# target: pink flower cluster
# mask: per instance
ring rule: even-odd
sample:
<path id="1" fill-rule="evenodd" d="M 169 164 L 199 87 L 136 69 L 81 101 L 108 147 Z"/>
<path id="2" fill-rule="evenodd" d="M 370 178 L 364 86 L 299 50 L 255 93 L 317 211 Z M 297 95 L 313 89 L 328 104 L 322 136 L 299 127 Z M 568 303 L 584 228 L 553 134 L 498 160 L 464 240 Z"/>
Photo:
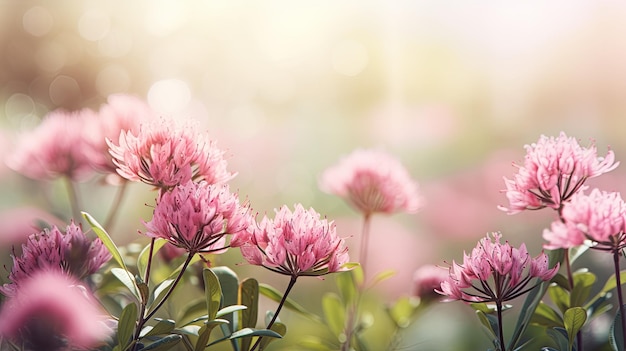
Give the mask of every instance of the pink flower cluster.
<path id="1" fill-rule="evenodd" d="M 24 280 L 20 286 L 19 293 L 10 297 L 3 305 L 0 315 L 0 340 L 6 338 L 21 346 L 26 350 L 43 350 L 56 351 L 84 349 L 90 349 L 103 343 L 114 331 L 107 324 L 109 318 L 89 291 L 76 280 L 58 271 L 42 269 Z"/>
<path id="2" fill-rule="evenodd" d="M 357 150 L 343 159 L 336 165 L 327 169 L 322 175 L 320 181 L 320 187 L 327 192 L 344 198 L 358 210 L 367 215 L 378 212 L 384 213 L 407 212 L 411 213 L 418 211 L 423 204 L 418 192 L 418 184 L 411 179 L 407 171 L 399 161 L 383 151 L 375 150 Z"/>
<path id="3" fill-rule="evenodd" d="M 228 185 L 217 185 L 204 182 L 195 183 L 190 180 L 184 184 L 176 186 L 168 192 L 163 193 L 157 201 L 152 220 L 144 224 L 148 230 L 146 236 L 166 239 L 172 244 L 191 253 L 204 252 L 216 252 L 226 248 L 226 235 L 239 235 L 248 229 L 254 219 L 249 214 L 249 207 L 240 205 L 237 195 L 230 193 Z"/>
<path id="4" fill-rule="evenodd" d="M 620 164 L 614 160 L 614 154 L 610 149 L 604 158 L 598 157 L 596 148 L 594 144 L 587 148 L 581 147 L 577 140 L 561 132 L 557 138 L 541 136 L 537 143 L 525 146 L 527 152 L 523 166 L 516 165 L 519 172 L 511 179 L 504 178 L 506 187 L 506 195 L 509 201 L 509 207 L 500 207 L 511 215 L 526 210 L 540 209 L 548 206 L 559 211 L 562 207 L 563 203 L 570 199 L 572 195 L 581 189 L 587 179 L 606 173 L 616 168 Z"/>
<path id="5" fill-rule="evenodd" d="M 571 200 L 563 206 L 562 219 L 553 222 L 550 229 L 545 229 L 543 235 L 547 243 L 543 246 L 548 249 L 569 248 L 585 244 L 586 239 L 592 241 L 593 248 L 605 250 L 617 250 L 626 247 L 626 205 L 618 192 L 607 192 L 594 189 L 588 194 L 580 192 L 572 196 Z"/>
<path id="6" fill-rule="evenodd" d="M 108 140 L 110 152 L 113 157 L 113 163 L 118 167 L 117 171 L 123 177 L 132 181 L 140 181 L 158 188 L 167 189 L 191 180 L 198 181 L 203 180 L 213 184 L 226 182 L 235 176 L 226 169 L 227 164 L 223 157 L 224 152 L 216 147 L 215 142 L 210 140 L 203 134 L 198 133 L 198 126 L 190 121 L 183 123 L 170 119 L 161 118 L 143 124 L 136 135 L 131 131 L 126 131 L 120 134 L 118 146 L 112 141 Z"/>
<path id="7" fill-rule="evenodd" d="M 337 236 L 335 224 L 324 219 L 320 219 L 320 215 L 312 208 L 307 210 L 300 204 L 296 204 L 292 212 L 286 205 L 277 210 L 273 220 L 265 216 L 257 227 L 251 227 L 247 237 L 241 237 L 230 243 L 234 246 L 239 246 L 244 257 L 251 264 L 263 266 L 272 271 L 293 277 L 304 276 L 318 276 L 334 272 L 345 270 L 344 264 L 348 262 L 348 252 L 343 239 Z"/>
<path id="8" fill-rule="evenodd" d="M 102 105 L 98 112 L 86 108 L 78 111 L 71 111 L 56 110 L 49 113 L 35 129 L 21 135 L 14 153 L 5 161 L 11 168 L 31 178 L 39 180 L 49 180 L 64 176 L 76 181 L 84 180 L 92 175 L 95 170 L 107 173 L 114 172 L 114 167 L 108 154 L 108 147 L 104 138 L 117 138 L 122 130 L 128 130 L 135 131 L 143 121 L 154 119 L 154 112 L 141 100 L 135 97 L 126 95 L 114 95 L 108 98 L 107 104 Z"/>
<path id="9" fill-rule="evenodd" d="M 13 256 L 13 266 L 9 276 L 11 282 L 0 287 L 0 292 L 7 296 L 14 296 L 19 289 L 20 284 L 34 274 L 42 270 L 57 270 L 79 279 L 83 279 L 99 270 L 112 256 L 99 239 L 89 240 L 82 231 L 81 227 L 72 222 L 63 234 L 56 226 L 38 233 L 30 235 L 27 242 L 22 245 L 22 256 Z"/>
<path id="10" fill-rule="evenodd" d="M 501 234 L 492 232 L 493 242 L 489 235 L 479 241 L 477 245 L 470 254 L 464 254 L 463 264 L 454 263 L 450 266 L 448 278 L 441 282 L 440 288 L 437 292 L 453 300 L 461 300 L 467 302 L 504 302 L 515 298 L 529 291 L 534 286 L 528 287 L 529 282 L 534 278 L 545 281 L 550 280 L 557 272 L 559 268 L 558 262 L 554 268 L 549 268 L 548 256 L 544 252 L 531 259 L 524 243 L 518 248 L 511 247 L 508 242 L 500 243 Z"/>

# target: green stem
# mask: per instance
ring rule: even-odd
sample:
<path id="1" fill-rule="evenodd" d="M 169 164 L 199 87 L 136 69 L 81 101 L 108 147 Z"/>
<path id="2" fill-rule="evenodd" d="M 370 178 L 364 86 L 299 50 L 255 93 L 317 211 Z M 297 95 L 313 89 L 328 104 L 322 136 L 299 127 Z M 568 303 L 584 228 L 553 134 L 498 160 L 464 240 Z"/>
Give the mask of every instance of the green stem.
<path id="1" fill-rule="evenodd" d="M 298 276 L 291 276 L 291 277 L 290 281 L 280 302 L 275 313 L 274 314 L 270 322 L 267 326 L 266 329 L 270 330 L 272 326 L 275 322 L 283 306 L 286 301 L 288 295 L 295 284 Z M 259 337 L 256 341 L 252 348 L 251 347 L 250 351 L 254 351 L 260 344 L 262 337 Z"/>
<path id="2" fill-rule="evenodd" d="M 624 304 L 622 291 L 621 284 L 621 276 L 619 264 L 620 254 L 620 250 L 621 249 L 617 248 L 613 250 L 615 274 L 617 287 L 616 287 L 618 295 L 619 311 L 621 315 L 622 331 L 622 337 L 626 336 L 626 316 L 624 312 Z"/>
<path id="3" fill-rule="evenodd" d="M 75 183 L 72 179 L 68 177 L 64 177 L 67 189 L 68 195 L 71 211 L 71 215 L 73 219 L 77 224 L 82 222 L 82 217 L 80 213 L 82 207 L 79 200 L 78 189 Z"/>
<path id="4" fill-rule="evenodd" d="M 364 274 L 366 277 L 366 270 L 368 253 L 369 239 L 370 226 L 371 220 L 371 213 L 366 213 L 363 219 L 363 223 L 361 239 L 360 248 L 359 255 L 360 253 L 360 263 Z"/>
<path id="5" fill-rule="evenodd" d="M 126 192 L 127 186 L 129 182 L 127 181 L 123 181 L 122 185 L 119 186 L 112 204 L 107 217 L 104 223 L 104 228 L 110 231 L 110 228 L 113 224 L 116 217 L 119 212 L 119 208 Z"/>
<path id="6" fill-rule="evenodd" d="M 506 351 L 505 349 L 506 347 L 504 341 L 503 329 L 502 310 L 502 302 L 498 300 L 496 303 L 498 322 L 499 335 L 500 345 L 500 351 Z"/>
<path id="7" fill-rule="evenodd" d="M 142 329 L 145 324 L 162 306 L 165 302 L 170 296 L 180 281 L 185 271 L 192 259 L 195 253 L 190 252 L 187 258 L 182 267 L 180 272 L 170 287 L 168 291 L 165 296 L 150 313 L 146 316 L 139 319 L 135 333 L 134 341 L 137 346 L 138 344 L 137 342 L 140 338 L 140 334 Z M 145 312 L 146 305 L 142 303 L 142 310 L 140 313 L 142 316 Z M 135 351 L 136 347 L 135 345 Z"/>

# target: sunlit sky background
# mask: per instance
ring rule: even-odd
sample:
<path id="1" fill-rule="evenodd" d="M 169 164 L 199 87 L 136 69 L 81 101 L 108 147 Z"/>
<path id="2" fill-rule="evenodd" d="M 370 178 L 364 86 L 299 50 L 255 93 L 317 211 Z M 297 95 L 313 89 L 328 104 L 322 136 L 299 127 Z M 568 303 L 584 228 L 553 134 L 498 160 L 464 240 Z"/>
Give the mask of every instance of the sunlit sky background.
<path id="1" fill-rule="evenodd" d="M 602 156 L 610 146 L 622 162 L 626 157 L 626 4 L 619 1 L 358 1 L 4 1 L 0 3 L 0 149 L 7 154 L 17 133 L 33 128 L 52 109 L 98 108 L 110 93 L 129 93 L 143 98 L 159 113 L 180 118 L 197 118 L 221 147 L 228 150 L 230 169 L 240 173 L 232 184 L 261 214 L 297 201 L 337 220 L 344 237 L 358 237 L 359 217 L 345 203 L 318 190 L 317 176 L 341 157 L 358 147 L 380 147 L 399 157 L 420 184 L 427 206 L 418 214 L 375 218 L 373 232 L 379 268 L 398 269 L 397 283 L 406 282 L 417 266 L 457 258 L 488 231 L 501 231 L 516 244 L 526 241 L 539 250 L 542 230 L 550 221 L 550 214 L 529 213 L 510 217 L 495 208 L 505 202 L 502 177 L 515 174 L 511 163 L 523 161 L 524 145 L 536 141 L 541 134 L 556 135 L 562 130 L 587 145 L 594 139 Z M 2 208 L 33 204 L 29 197 L 14 194 L 25 187 L 22 180 L 3 166 L 0 171 L 6 201 L 0 201 Z M 606 190 L 626 190 L 623 167 L 591 183 Z M 138 184 L 140 204 L 126 204 L 146 220 L 151 210 L 142 208 L 152 195 Z M 134 236 L 141 223 L 129 222 L 127 231 Z"/>

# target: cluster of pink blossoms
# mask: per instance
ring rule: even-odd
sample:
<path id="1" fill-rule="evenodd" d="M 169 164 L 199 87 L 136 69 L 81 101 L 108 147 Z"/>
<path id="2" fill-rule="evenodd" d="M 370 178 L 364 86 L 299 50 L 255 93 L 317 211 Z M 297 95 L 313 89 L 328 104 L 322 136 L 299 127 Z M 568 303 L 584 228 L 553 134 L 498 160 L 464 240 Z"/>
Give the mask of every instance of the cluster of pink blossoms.
<path id="1" fill-rule="evenodd" d="M 166 189 L 185 183 L 190 180 L 199 181 L 203 180 L 211 184 L 223 183 L 233 178 L 234 174 L 228 172 L 226 162 L 223 158 L 224 151 L 217 148 L 214 141 L 208 139 L 204 134 L 198 133 L 198 126 L 190 121 L 182 124 L 175 120 L 161 118 L 144 123 L 136 135 L 131 131 L 122 132 L 119 137 L 119 146 L 111 140 L 107 140 L 114 163 L 117 167 L 117 172 L 123 177 L 132 181 L 140 181 L 161 189 Z"/>
<path id="2" fill-rule="evenodd" d="M 60 271 L 77 279 L 81 280 L 98 271 L 112 256 L 99 239 L 91 240 L 86 237 L 80 226 L 72 222 L 63 234 L 56 226 L 38 233 L 30 235 L 26 243 L 22 245 L 22 256 L 13 256 L 13 266 L 9 276 L 10 282 L 0 287 L 0 292 L 7 296 L 13 296 L 20 292 L 20 285 L 34 274 L 43 270 L 49 270 Z"/>
<path id="3" fill-rule="evenodd" d="M 500 207 L 510 214 L 547 207 L 560 210 L 563 204 L 582 188 L 586 180 L 608 172 L 616 168 L 620 164 L 614 160 L 614 154 L 610 149 L 604 158 L 598 157 L 596 148 L 593 144 L 587 148 L 581 147 L 575 138 L 569 137 L 562 131 L 558 138 L 541 136 L 537 143 L 525 146 L 527 152 L 523 166 L 516 165 L 519 172 L 511 179 L 504 178 L 506 187 L 506 195 L 509 201 L 509 207 Z"/>
<path id="4" fill-rule="evenodd" d="M 449 270 L 449 276 L 441 282 L 440 288 L 437 292 L 454 300 L 461 300 L 467 302 L 497 302 L 501 303 L 515 298 L 529 291 L 535 285 L 527 286 L 534 277 L 547 282 L 558 273 L 559 264 L 549 269 L 547 256 L 544 252 L 532 259 L 523 243 L 518 249 L 510 246 L 508 242 L 500 243 L 501 233 L 492 233 L 493 241 L 488 235 L 479 241 L 477 245 L 469 255 L 465 253 L 462 265 L 454 261 Z"/>
<path id="5" fill-rule="evenodd" d="M 26 350 L 44 350 L 53 351 L 76 350 L 85 350 L 101 345 L 114 331 L 108 325 L 109 318 L 95 299 L 79 281 L 60 272 L 48 269 L 43 269 L 34 273 L 29 279 L 25 279 L 20 286 L 19 293 L 11 296 L 4 304 L 0 314 L 0 337 L 5 336 Z"/>
<path id="6" fill-rule="evenodd" d="M 155 118 L 155 114 L 146 103 L 136 97 L 125 95 L 112 95 L 98 112 L 86 108 L 78 111 L 57 110 L 50 112 L 36 128 L 31 131 L 21 135 L 16 148 L 12 155 L 7 160 L 7 164 L 16 171 L 31 178 L 39 180 L 46 180 L 55 179 L 63 176 L 75 181 L 82 181 L 89 177 L 96 171 L 107 173 L 114 172 L 114 166 L 107 151 L 106 138 L 117 138 L 122 130 L 136 131 L 141 123 Z"/>
<path id="7" fill-rule="evenodd" d="M 583 245 L 587 240 L 591 241 L 592 248 L 609 251 L 620 250 L 626 247 L 626 205 L 618 192 L 607 192 L 594 189 L 588 195 L 581 192 L 574 195 L 569 202 L 564 205 L 562 212 L 562 220 L 557 220 L 553 222 L 550 229 L 545 229 L 543 236 L 547 243 L 543 246 L 548 249 L 569 248 Z"/>
<path id="8" fill-rule="evenodd" d="M 413 181 L 405 168 L 400 162 L 383 151 L 375 150 L 357 150 L 341 160 L 337 165 L 327 169 L 320 178 L 320 188 L 327 192 L 344 198 L 359 211 L 367 215 L 374 213 L 416 212 L 422 205 L 422 201 L 419 195 L 417 182 Z"/>
<path id="9" fill-rule="evenodd" d="M 259 224 L 250 228 L 246 236 L 242 236 L 230 243 L 234 246 L 239 246 L 244 257 L 249 263 L 262 266 L 272 271 L 293 277 L 304 276 L 318 276 L 344 270 L 344 264 L 348 262 L 348 252 L 343 239 L 337 236 L 334 223 L 320 218 L 319 214 L 313 209 L 306 210 L 301 204 L 296 204 L 292 212 L 286 205 L 277 210 L 273 220 L 265 216 Z"/>
<path id="10" fill-rule="evenodd" d="M 246 231 L 254 219 L 249 214 L 249 207 L 240 205 L 237 195 L 230 193 L 228 185 L 217 185 L 204 182 L 195 183 L 190 180 L 186 183 L 175 187 L 168 192 L 163 193 L 157 201 L 152 220 L 144 224 L 148 230 L 146 236 L 165 239 L 176 247 L 182 248 L 191 253 L 210 252 L 217 252 L 223 250 L 226 246 L 226 235 L 239 235 Z"/>

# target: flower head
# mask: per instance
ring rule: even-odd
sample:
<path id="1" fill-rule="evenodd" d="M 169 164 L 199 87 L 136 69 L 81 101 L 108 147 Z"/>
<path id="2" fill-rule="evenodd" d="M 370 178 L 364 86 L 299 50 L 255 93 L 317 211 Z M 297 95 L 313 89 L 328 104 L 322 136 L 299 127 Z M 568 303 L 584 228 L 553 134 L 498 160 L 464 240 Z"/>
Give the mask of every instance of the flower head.
<path id="1" fill-rule="evenodd" d="M 322 175 L 320 181 L 320 187 L 325 191 L 343 197 L 354 207 L 365 214 L 371 214 L 376 212 L 391 213 L 404 211 L 410 213 L 415 212 L 422 206 L 417 183 L 411 179 L 406 169 L 399 161 L 383 151 L 373 150 L 357 150 L 343 159 L 336 165 L 327 169 Z"/>
<path id="2" fill-rule="evenodd" d="M 9 276 L 11 282 L 0 287 L 0 292 L 8 296 L 13 295 L 20 284 L 38 271 L 50 269 L 58 269 L 77 279 L 83 279 L 99 270 L 112 256 L 99 239 L 91 240 L 86 237 L 80 226 L 71 222 L 63 234 L 56 226 L 38 233 L 30 235 L 27 242 L 22 245 L 22 256 L 13 256 L 13 266 Z"/>
<path id="3" fill-rule="evenodd" d="M 95 126 L 88 131 L 92 133 L 93 141 L 98 152 L 91 161 L 96 169 L 109 173 L 116 173 L 116 166 L 112 161 L 111 156 L 108 151 L 109 147 L 106 140 L 118 140 L 122 131 L 138 134 L 141 124 L 156 119 L 157 115 L 144 101 L 134 96 L 122 94 L 114 94 L 107 97 L 107 103 L 102 105 L 92 123 Z"/>
<path id="4" fill-rule="evenodd" d="M 348 252 L 343 239 L 337 236 L 334 222 L 329 222 L 325 219 L 320 219 L 320 215 L 313 209 L 306 210 L 301 204 L 296 204 L 293 212 L 286 206 L 279 208 L 273 220 L 265 216 L 257 227 L 253 227 L 248 233 L 249 237 L 241 237 L 231 245 L 240 247 L 243 256 L 249 263 L 263 266 L 275 272 L 293 277 L 302 276 L 318 276 L 343 270 L 343 265 L 349 261 Z"/>
<path id="5" fill-rule="evenodd" d="M 588 239 L 594 242 L 596 249 L 610 250 L 626 247 L 626 205 L 618 192 L 607 192 L 594 189 L 588 195 L 581 192 L 573 196 L 570 201 L 563 207 L 562 214 L 563 221 L 555 221 L 549 230 L 544 230 L 544 238 L 549 242 L 543 246 L 549 249 L 568 248 L 581 245 Z"/>
<path id="6" fill-rule="evenodd" d="M 23 346 L 28 350 L 58 350 L 91 349 L 104 341 L 113 331 L 106 325 L 107 317 L 90 292 L 73 279 L 62 273 L 55 270 L 41 270 L 26 279 L 19 287 L 16 294 L 6 301 L 0 313 L 0 339 L 7 338 Z"/>
<path id="7" fill-rule="evenodd" d="M 31 178 L 39 180 L 49 180 L 64 176 L 74 180 L 84 180 L 94 172 L 90 161 L 95 153 L 94 144 L 86 135 L 86 130 L 90 128 L 89 120 L 94 118 L 95 113 L 87 108 L 79 111 L 69 112 L 58 110 L 49 113 L 35 129 L 21 136 L 15 151 L 7 160 L 7 165 L 13 169 Z"/>
<path id="8" fill-rule="evenodd" d="M 441 295 L 436 293 L 435 290 L 441 286 L 441 282 L 445 280 L 449 275 L 448 271 L 440 267 L 433 265 L 424 265 L 415 271 L 413 275 L 413 282 L 414 286 L 413 291 L 413 295 L 420 298 L 423 301 L 429 301 L 441 298 Z"/>
<path id="9" fill-rule="evenodd" d="M 516 213 L 529 209 L 539 209 L 548 207 L 559 210 L 564 202 L 581 189 L 588 178 L 592 178 L 615 169 L 620 164 L 614 160 L 614 154 L 610 149 L 604 158 L 598 157 L 595 143 L 586 148 L 580 146 L 577 140 L 561 132 L 557 138 L 542 135 L 537 143 L 524 146 L 527 152 L 523 166 L 516 165 L 519 172 L 511 179 L 504 178 L 506 187 L 506 195 L 509 201 L 509 208 L 499 207 L 510 214 Z"/>
<path id="10" fill-rule="evenodd" d="M 531 259 L 523 243 L 518 249 L 510 246 L 508 242 L 500 243 L 501 233 L 492 233 L 493 241 L 488 235 L 479 241 L 478 245 L 473 249 L 470 255 L 464 254 L 463 264 L 453 263 L 449 270 L 449 276 L 441 282 L 441 285 L 437 292 L 453 300 L 462 300 L 468 302 L 504 302 L 515 298 L 529 291 L 533 287 L 527 288 L 530 281 L 534 278 L 545 281 L 549 280 L 558 272 L 559 264 L 549 270 L 547 254 L 543 253 Z M 529 269 L 525 268 L 530 265 Z"/>
<path id="11" fill-rule="evenodd" d="M 114 163 L 118 168 L 117 172 L 123 177 L 132 181 L 141 181 L 147 184 L 163 189 L 168 189 L 180 184 L 184 184 L 190 180 L 199 181 L 203 180 L 212 184 L 223 183 L 235 176 L 226 169 L 227 164 L 223 157 L 224 152 L 216 147 L 214 141 L 209 140 L 204 134 L 198 133 L 198 127 L 190 121 L 181 124 L 174 120 L 161 118 L 144 123 L 136 134 L 131 131 L 123 131 L 119 136 L 119 145 L 114 144 L 111 140 L 107 140 Z"/>
<path id="12" fill-rule="evenodd" d="M 191 253 L 220 251 L 226 248 L 226 235 L 238 235 L 247 230 L 253 220 L 249 213 L 248 207 L 240 205 L 237 195 L 230 192 L 228 185 L 217 185 L 204 182 L 196 183 L 189 180 L 185 184 L 177 186 L 170 191 L 163 193 L 157 202 L 152 220 L 144 224 L 147 229 L 146 235 L 155 238 L 164 238 L 174 245 L 184 249 Z"/>

